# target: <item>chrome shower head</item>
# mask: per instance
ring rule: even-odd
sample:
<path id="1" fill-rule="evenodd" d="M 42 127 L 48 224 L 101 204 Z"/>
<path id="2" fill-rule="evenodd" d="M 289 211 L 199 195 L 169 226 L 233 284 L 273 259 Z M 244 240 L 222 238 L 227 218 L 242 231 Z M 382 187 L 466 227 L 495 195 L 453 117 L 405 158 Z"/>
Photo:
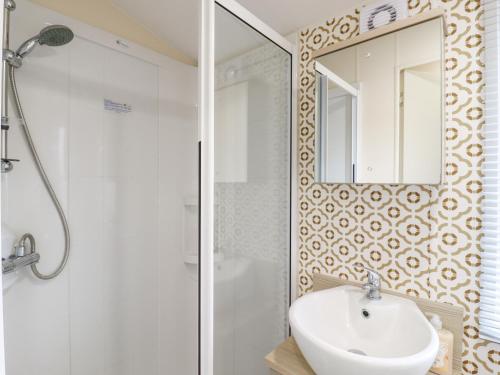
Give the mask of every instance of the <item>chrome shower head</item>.
<path id="1" fill-rule="evenodd" d="M 39 45 L 57 46 L 61 46 L 66 44 L 72 41 L 74 37 L 72 30 L 66 26 L 62 25 L 53 25 L 45 27 L 40 33 L 39 36 Z"/>
<path id="2" fill-rule="evenodd" d="M 41 30 L 39 34 L 31 38 L 26 41 L 17 49 L 16 54 L 18 57 L 22 58 L 31 53 L 38 43 L 40 45 L 57 46 L 61 46 L 66 44 L 72 41 L 74 37 L 74 34 L 71 29 L 66 26 L 62 25 L 52 25 L 48 26 Z"/>

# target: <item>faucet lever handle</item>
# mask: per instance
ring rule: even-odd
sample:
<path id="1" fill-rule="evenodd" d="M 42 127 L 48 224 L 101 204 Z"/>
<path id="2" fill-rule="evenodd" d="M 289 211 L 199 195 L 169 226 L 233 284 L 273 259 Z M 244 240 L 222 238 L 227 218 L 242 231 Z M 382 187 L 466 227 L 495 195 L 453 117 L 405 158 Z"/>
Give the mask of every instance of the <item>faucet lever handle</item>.
<path id="1" fill-rule="evenodd" d="M 367 271 L 368 277 L 368 283 L 371 284 L 379 285 L 380 284 L 381 274 L 374 270 L 369 268 L 362 264 L 363 269 L 366 271 Z"/>

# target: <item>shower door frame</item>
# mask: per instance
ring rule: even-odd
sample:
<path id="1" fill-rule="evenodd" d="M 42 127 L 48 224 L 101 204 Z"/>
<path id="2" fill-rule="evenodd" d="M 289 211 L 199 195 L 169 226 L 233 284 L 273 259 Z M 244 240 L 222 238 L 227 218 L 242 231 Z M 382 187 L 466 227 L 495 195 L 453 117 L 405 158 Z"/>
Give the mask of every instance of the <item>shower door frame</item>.
<path id="1" fill-rule="evenodd" d="M 297 240 L 297 130 L 297 55 L 295 45 L 283 36 L 274 30 L 234 0 L 200 0 L 199 78 L 199 127 L 200 151 L 200 221 L 199 234 L 200 238 L 199 265 L 199 375 L 213 375 L 213 365 L 214 345 L 213 341 L 214 311 L 214 170 L 215 163 L 214 152 L 214 100 L 215 86 L 214 82 L 215 66 L 215 9 L 216 3 L 224 8 L 235 17 L 249 26 L 289 54 L 291 59 L 290 126 L 290 215 L 289 232 L 290 236 L 289 255 L 289 283 L 290 287 L 289 298 L 290 303 L 296 298 L 297 280 L 296 266 Z"/>

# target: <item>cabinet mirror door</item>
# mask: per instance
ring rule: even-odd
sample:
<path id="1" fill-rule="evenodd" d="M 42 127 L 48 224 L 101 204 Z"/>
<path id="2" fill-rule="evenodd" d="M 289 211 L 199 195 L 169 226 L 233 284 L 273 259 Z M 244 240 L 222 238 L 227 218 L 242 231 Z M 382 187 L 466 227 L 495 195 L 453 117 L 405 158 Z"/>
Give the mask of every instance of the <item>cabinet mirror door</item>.
<path id="1" fill-rule="evenodd" d="M 336 183 L 428 184 L 441 183 L 442 167 L 443 92 L 443 22 L 440 17 L 420 24 L 357 43 L 316 58 L 315 64 L 316 74 L 316 178 L 317 182 Z"/>

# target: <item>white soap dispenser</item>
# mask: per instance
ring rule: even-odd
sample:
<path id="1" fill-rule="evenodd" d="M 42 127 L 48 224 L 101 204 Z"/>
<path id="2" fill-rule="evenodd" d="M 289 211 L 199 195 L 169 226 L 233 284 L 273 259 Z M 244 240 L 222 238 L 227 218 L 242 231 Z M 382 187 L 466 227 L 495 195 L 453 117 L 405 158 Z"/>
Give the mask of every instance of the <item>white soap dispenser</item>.
<path id="1" fill-rule="evenodd" d="M 435 314 L 429 314 L 429 319 L 431 324 L 436 330 L 438 334 L 439 340 L 439 350 L 434 363 L 433 364 L 431 370 L 432 373 L 440 375 L 453 375 L 453 334 L 449 331 L 443 328 L 442 320 L 439 315 Z"/>

